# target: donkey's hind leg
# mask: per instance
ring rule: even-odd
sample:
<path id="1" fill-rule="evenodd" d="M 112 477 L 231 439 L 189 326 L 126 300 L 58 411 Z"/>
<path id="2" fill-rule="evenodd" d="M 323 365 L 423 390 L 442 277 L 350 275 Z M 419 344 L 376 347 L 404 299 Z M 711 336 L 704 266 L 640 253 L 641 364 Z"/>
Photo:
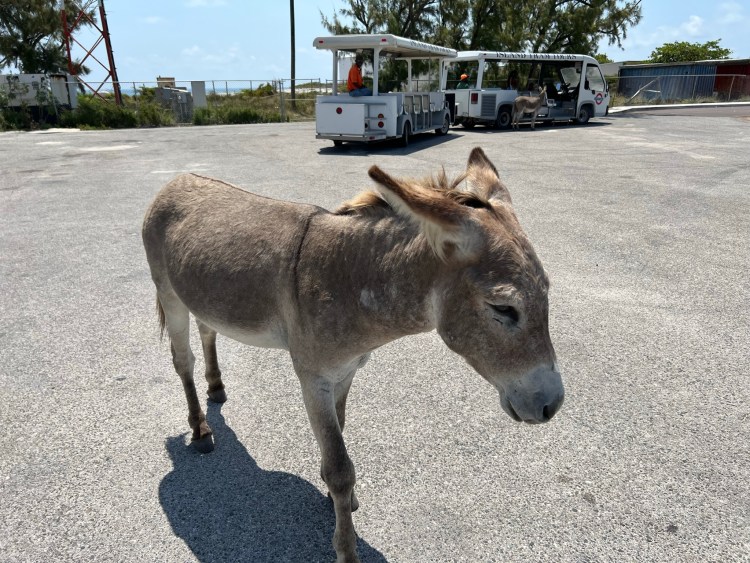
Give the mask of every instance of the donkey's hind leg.
<path id="1" fill-rule="evenodd" d="M 174 367 L 182 382 L 188 405 L 188 422 L 192 430 L 192 439 L 194 447 L 203 454 L 213 450 L 213 444 L 212 433 L 198 399 L 193 376 L 195 359 L 190 346 L 189 337 L 189 312 L 187 308 L 172 291 L 157 291 L 158 302 L 163 312 L 167 331 L 171 341 L 171 348 Z"/>
<path id="2" fill-rule="evenodd" d="M 216 348 L 216 331 L 215 331 L 200 321 L 196 319 L 201 339 L 204 356 L 205 366 L 205 377 L 208 383 L 208 396 L 211 401 L 217 403 L 224 403 L 227 399 L 227 397 L 218 364 Z"/>

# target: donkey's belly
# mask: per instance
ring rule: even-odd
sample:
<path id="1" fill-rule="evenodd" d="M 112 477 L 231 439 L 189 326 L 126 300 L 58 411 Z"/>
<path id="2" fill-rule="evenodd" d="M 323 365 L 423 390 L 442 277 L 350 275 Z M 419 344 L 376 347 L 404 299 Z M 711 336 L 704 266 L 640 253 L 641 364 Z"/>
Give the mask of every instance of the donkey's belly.
<path id="1" fill-rule="evenodd" d="M 231 325 L 214 320 L 205 320 L 201 317 L 201 321 L 208 325 L 217 332 L 234 340 L 250 346 L 265 348 L 275 348 L 288 350 L 287 336 L 285 332 L 281 327 L 275 326 L 245 328 Z"/>

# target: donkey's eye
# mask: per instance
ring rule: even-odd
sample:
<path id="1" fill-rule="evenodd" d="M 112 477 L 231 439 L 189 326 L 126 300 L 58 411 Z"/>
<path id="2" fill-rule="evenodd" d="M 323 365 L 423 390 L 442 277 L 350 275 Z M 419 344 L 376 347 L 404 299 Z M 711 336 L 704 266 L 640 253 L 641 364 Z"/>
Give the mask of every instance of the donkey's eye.
<path id="1" fill-rule="evenodd" d="M 519 313 L 517 309 L 511 306 L 507 305 L 500 305 L 489 303 L 488 304 L 495 313 L 501 317 L 500 321 L 509 321 L 514 324 L 518 323 L 520 318 Z"/>

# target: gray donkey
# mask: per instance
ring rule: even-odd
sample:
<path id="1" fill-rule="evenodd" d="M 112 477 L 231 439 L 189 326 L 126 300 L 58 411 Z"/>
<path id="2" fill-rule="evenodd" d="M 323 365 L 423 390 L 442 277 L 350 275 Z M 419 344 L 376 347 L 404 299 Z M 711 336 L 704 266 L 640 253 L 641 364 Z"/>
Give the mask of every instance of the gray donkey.
<path id="1" fill-rule="evenodd" d="M 525 114 L 532 113 L 531 129 L 535 129 L 535 121 L 540 108 L 547 103 L 546 85 L 540 89 L 538 96 L 519 96 L 515 98 L 513 106 L 513 114 L 512 125 L 513 129 L 518 129 L 520 120 Z"/>
<path id="2" fill-rule="evenodd" d="M 255 195 L 223 182 L 192 174 L 178 176 L 159 192 L 146 214 L 141 233 L 157 294 L 161 325 L 170 338 L 174 366 L 186 393 L 193 444 L 201 452 L 210 452 L 215 445 L 192 379 L 195 359 L 189 344 L 189 312 L 195 316 L 204 351 L 209 401 L 222 402 L 227 399 L 216 356 L 216 332 L 252 346 L 288 349 L 301 386 L 306 410 L 321 453 L 321 473 L 334 504 L 336 523 L 333 541 L 339 563 L 358 561 L 352 513 L 359 505 L 354 493 L 355 471 L 343 439 L 346 399 L 356 370 L 364 365 L 373 350 L 404 335 L 436 330 L 448 347 L 462 357 L 499 392 L 501 406 L 513 420 L 536 424 L 549 421 L 563 403 L 564 390 L 548 328 L 548 279 L 513 210 L 510 195 L 482 149 L 472 150 L 465 173 L 450 182 L 444 172 L 426 180 L 395 179 L 374 165 L 369 171 L 378 192 L 365 192 L 332 213 L 315 206 L 279 201 Z"/>

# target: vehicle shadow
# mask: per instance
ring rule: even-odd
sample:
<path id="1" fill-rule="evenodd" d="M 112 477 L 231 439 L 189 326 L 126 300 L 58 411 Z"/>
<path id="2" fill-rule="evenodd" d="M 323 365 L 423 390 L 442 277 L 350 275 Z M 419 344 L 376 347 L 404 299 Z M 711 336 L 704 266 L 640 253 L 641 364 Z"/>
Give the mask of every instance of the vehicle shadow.
<path id="1" fill-rule="evenodd" d="M 451 141 L 455 137 L 450 130 L 446 135 L 439 136 L 431 132 L 417 134 L 413 134 L 410 138 L 409 145 L 405 147 L 401 146 L 399 139 L 385 141 L 374 143 L 352 143 L 346 142 L 339 146 L 332 145 L 324 147 L 319 150 L 319 155 L 354 156 L 368 156 L 374 154 L 399 155 L 407 155 L 436 146 Z"/>
<path id="2" fill-rule="evenodd" d="M 175 534 L 183 539 L 198 560 L 207 563 L 247 561 L 258 562 L 330 562 L 336 559 L 332 544 L 335 520 L 331 501 L 309 482 L 289 473 L 261 469 L 225 422 L 220 405 L 208 402 L 207 419 L 214 432 L 217 447 L 211 454 L 201 455 L 185 442 L 185 434 L 166 439 L 166 448 L 173 464 L 173 470 L 164 477 L 159 487 L 160 502 Z M 363 562 L 383 563 L 387 561 L 383 555 L 358 537 L 358 553 Z"/>
<path id="3" fill-rule="evenodd" d="M 597 121 L 591 121 L 585 124 L 537 122 L 533 130 L 530 126 L 530 121 L 522 121 L 518 130 L 510 128 L 502 129 L 477 125 L 471 128 L 461 128 L 460 126 L 456 128 L 456 133 L 460 133 L 462 136 L 494 134 L 510 134 L 524 132 L 534 133 L 538 131 L 553 130 L 569 130 L 585 128 L 597 128 L 610 126 L 611 122 L 601 120 L 608 118 L 597 118 Z M 612 115 L 607 117 L 613 117 Z"/>

